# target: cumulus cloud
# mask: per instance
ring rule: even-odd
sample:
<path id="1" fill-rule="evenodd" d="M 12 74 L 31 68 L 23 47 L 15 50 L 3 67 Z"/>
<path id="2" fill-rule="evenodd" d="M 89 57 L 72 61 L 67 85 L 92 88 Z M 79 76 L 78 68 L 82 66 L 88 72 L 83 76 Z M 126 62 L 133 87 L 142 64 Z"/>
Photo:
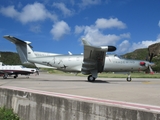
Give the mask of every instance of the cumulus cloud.
<path id="1" fill-rule="evenodd" d="M 0 13 L 1 13 L 6 16 L 9 17 L 14 18 L 25 24 L 25 23 L 38 21 L 42 21 L 48 18 L 55 21 L 56 19 L 57 21 L 57 16 L 55 14 L 51 14 L 45 7 L 43 4 L 36 2 L 34 4 L 30 4 L 26 5 L 23 9 L 22 7 L 22 11 L 20 11 L 20 12 L 15 9 L 14 6 L 2 7 L 0 9 Z"/>
<path id="2" fill-rule="evenodd" d="M 15 6 L 7 6 L 9 7 L 4 8 L 6 7 L 1 7 L 0 12 L 1 13 L 8 17 L 14 18 L 18 16 L 19 16 L 19 12 L 16 11 L 14 7 Z"/>
<path id="3" fill-rule="evenodd" d="M 95 23 L 95 24 L 88 26 L 75 26 L 75 33 L 77 34 L 81 34 L 79 33 L 83 34 L 82 37 L 84 38 L 92 44 L 95 45 L 116 45 L 116 42 L 124 38 L 130 38 L 130 33 L 125 33 L 117 35 L 115 34 L 107 34 L 107 35 L 103 33 L 103 29 L 104 30 L 111 28 L 124 28 L 122 29 L 126 28 L 126 25 L 122 22 L 115 18 L 116 19 L 109 18 L 111 19 L 107 19 L 101 18 L 102 19 L 97 19 Z"/>
<path id="4" fill-rule="evenodd" d="M 158 25 L 160 28 L 160 22 L 159 20 Z"/>
<path id="5" fill-rule="evenodd" d="M 130 46 L 130 51 L 132 51 L 136 49 L 143 48 L 147 48 L 149 45 L 154 44 L 160 42 L 160 38 L 156 39 L 158 40 L 144 40 L 140 42 L 136 43 L 133 43 L 131 47 Z"/>
<path id="6" fill-rule="evenodd" d="M 91 5 L 96 5 L 101 3 L 101 0 L 82 0 L 82 4 L 81 2 L 80 5 L 81 7 L 85 7 Z"/>
<path id="7" fill-rule="evenodd" d="M 122 41 L 118 46 L 118 49 L 119 53 L 123 53 L 127 51 L 128 51 L 129 47 L 130 49 L 130 44 L 128 40 L 126 40 Z"/>
<path id="8" fill-rule="evenodd" d="M 137 49 L 142 48 L 146 48 L 150 45 L 155 43 L 160 42 L 160 36 L 159 34 L 156 40 L 144 40 L 140 42 L 135 42 L 131 43 L 129 40 L 131 35 L 130 34 L 130 33 L 115 34 L 104 34 L 105 32 L 103 31 L 114 28 L 120 29 L 124 29 L 127 28 L 126 24 L 116 18 L 104 19 L 106 18 L 100 18 L 95 21 L 95 22 L 96 23 L 89 26 L 75 26 L 75 34 L 81 34 L 81 37 L 85 38 L 87 41 L 94 45 L 100 46 L 101 45 L 113 45 L 117 47 L 118 48 L 117 53 L 119 54 L 123 54 L 127 52 L 131 52 Z M 160 25 L 160 22 L 159 23 Z"/>
<path id="9" fill-rule="evenodd" d="M 73 15 L 74 12 L 68 9 L 64 3 L 53 3 L 53 6 L 59 8 L 57 9 L 61 10 L 64 15 L 65 16 L 69 16 Z"/>
<path id="10" fill-rule="evenodd" d="M 70 33 L 70 28 L 67 23 L 63 21 L 58 21 L 60 22 L 55 23 L 52 28 L 51 31 L 50 31 L 53 36 L 53 39 L 58 40 L 64 36 L 65 35 Z"/>
<path id="11" fill-rule="evenodd" d="M 30 27 L 30 31 L 34 32 L 35 33 L 40 33 L 41 31 L 41 26 L 39 25 L 33 25 L 31 26 Z"/>
<path id="12" fill-rule="evenodd" d="M 75 34 L 79 34 L 79 33 L 83 32 L 83 31 L 85 28 L 85 26 L 80 26 L 76 25 L 75 28 Z"/>
<path id="13" fill-rule="evenodd" d="M 105 35 L 101 33 L 102 32 L 98 30 L 100 29 L 89 27 L 90 26 L 86 26 L 84 32 L 84 36 L 83 37 L 92 44 L 95 45 L 99 46 L 100 45 L 111 45 L 109 44 L 115 45 L 115 44 L 120 38 L 121 37 L 114 34 L 111 34 Z"/>
<path id="14" fill-rule="evenodd" d="M 97 19 L 95 23 L 97 28 L 101 29 L 112 28 L 117 28 L 122 29 L 126 28 L 126 24 L 120 21 L 116 18 L 112 18 L 108 19 L 100 18 L 101 19 Z"/>

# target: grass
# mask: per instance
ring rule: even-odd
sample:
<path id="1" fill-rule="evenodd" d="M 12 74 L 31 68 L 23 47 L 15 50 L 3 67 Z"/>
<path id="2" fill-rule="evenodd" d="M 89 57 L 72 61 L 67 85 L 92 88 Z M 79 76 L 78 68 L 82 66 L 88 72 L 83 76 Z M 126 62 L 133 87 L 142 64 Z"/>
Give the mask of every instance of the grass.
<path id="1" fill-rule="evenodd" d="M 0 120 L 20 120 L 20 119 L 17 114 L 14 113 L 12 109 L 8 109 L 4 107 L 0 108 Z"/>
<path id="2" fill-rule="evenodd" d="M 131 77 L 134 78 L 160 78 L 160 73 L 156 73 L 152 74 L 141 72 L 133 72 L 132 74 L 131 72 Z M 129 75 L 125 74 L 121 73 L 123 74 L 115 74 L 110 72 L 108 73 L 102 72 L 104 73 L 100 73 L 99 72 L 98 77 L 107 78 L 125 78 Z M 52 74 L 55 74 L 68 75 L 74 76 L 76 73 L 72 73 L 72 74 L 68 72 L 63 72 L 58 70 L 46 69 L 45 70 Z M 87 76 L 80 73 L 78 73 L 77 76 Z"/>

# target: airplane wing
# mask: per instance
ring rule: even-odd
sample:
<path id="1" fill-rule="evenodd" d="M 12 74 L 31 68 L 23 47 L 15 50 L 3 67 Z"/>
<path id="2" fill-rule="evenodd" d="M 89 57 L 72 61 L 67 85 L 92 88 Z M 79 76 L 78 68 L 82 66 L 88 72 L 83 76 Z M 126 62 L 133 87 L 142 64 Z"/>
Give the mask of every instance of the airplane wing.
<path id="1" fill-rule="evenodd" d="M 105 61 L 106 52 L 109 51 L 107 52 L 115 51 L 116 49 L 116 47 L 112 46 L 104 46 L 96 47 L 98 46 L 93 46 L 86 41 L 87 40 L 82 39 L 82 41 L 84 45 L 84 54 L 83 54 L 84 56 L 82 66 L 82 70 L 81 68 L 82 73 L 87 75 L 89 74 L 93 74 L 91 75 L 95 78 L 97 78 L 97 74 L 102 72 L 104 67 Z"/>

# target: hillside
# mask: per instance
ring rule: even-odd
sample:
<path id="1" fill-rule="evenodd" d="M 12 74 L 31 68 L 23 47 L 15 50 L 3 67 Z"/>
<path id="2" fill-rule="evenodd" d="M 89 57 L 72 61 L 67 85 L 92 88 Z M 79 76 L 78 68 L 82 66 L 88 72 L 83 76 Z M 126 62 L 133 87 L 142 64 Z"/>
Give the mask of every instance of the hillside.
<path id="1" fill-rule="evenodd" d="M 0 52 L 0 62 L 2 62 L 7 65 L 22 65 L 22 63 L 21 62 L 18 54 L 14 52 Z M 34 67 L 36 66 L 30 65 L 24 65 L 22 66 L 29 67 Z"/>
<path id="2" fill-rule="evenodd" d="M 0 58 L 0 62 L 2 62 L 7 65 L 17 65 L 21 64 L 20 58 L 19 57 L 17 53 L 11 52 L 0 52 L 1 57 Z"/>
<path id="3" fill-rule="evenodd" d="M 0 52 L 1 58 L 0 56 L 0 61 L 4 63 L 4 64 L 11 65 L 20 65 L 21 63 L 20 59 L 17 53 L 9 52 Z M 129 59 L 142 60 L 146 60 L 148 56 L 148 49 L 146 48 L 142 49 L 138 49 L 130 53 L 128 53 L 124 55 L 122 55 L 124 58 Z M 153 57 L 152 62 L 154 62 L 156 64 L 153 68 L 154 71 L 160 72 L 160 54 L 159 54 L 154 51 L 154 59 Z M 34 67 L 32 66 L 25 65 L 23 66 L 30 67 Z"/>
<path id="4" fill-rule="evenodd" d="M 128 53 L 124 55 L 122 55 L 124 58 L 129 59 L 135 59 L 142 60 L 146 60 L 146 59 L 148 56 L 148 49 L 146 48 L 142 49 L 138 49 L 130 53 Z"/>

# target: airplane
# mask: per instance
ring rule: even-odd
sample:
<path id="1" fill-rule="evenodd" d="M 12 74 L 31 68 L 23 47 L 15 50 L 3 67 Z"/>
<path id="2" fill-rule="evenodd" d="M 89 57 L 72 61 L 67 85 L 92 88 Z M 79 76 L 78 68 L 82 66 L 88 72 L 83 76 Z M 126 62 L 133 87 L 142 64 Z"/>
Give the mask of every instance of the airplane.
<path id="1" fill-rule="evenodd" d="M 10 77 L 10 75 L 14 75 L 14 78 L 17 78 L 19 74 L 24 75 L 30 76 L 28 75 L 36 73 L 37 74 L 39 74 L 39 73 L 36 69 L 32 68 L 27 68 L 21 65 L 9 65 L 1 64 L 0 67 L 0 76 L 3 76 L 3 79 L 7 79 L 9 74 Z"/>
<path id="2" fill-rule="evenodd" d="M 151 67 L 155 64 L 151 62 L 153 56 L 152 54 L 149 61 L 143 60 L 124 59 L 116 55 L 107 55 L 106 52 L 112 52 L 116 50 L 116 47 L 112 46 L 94 46 L 92 45 L 84 39 L 82 39 L 82 40 L 84 47 L 84 53 L 79 55 L 63 55 L 61 54 L 45 56 L 37 56 L 33 51 L 31 45 L 30 47 L 31 42 L 21 40 L 15 37 L 8 35 L 6 35 L 3 37 L 12 42 L 17 46 L 15 47 L 21 47 L 23 50 L 23 54 L 24 56 L 29 62 L 39 64 L 46 66 L 52 67 L 65 72 L 74 72 L 78 73 L 80 72 L 85 75 L 88 75 L 88 81 L 93 83 L 98 76 L 98 73 L 105 72 L 126 72 L 128 75 L 126 79 L 129 83 L 132 79 L 130 73 L 130 72 L 137 71 L 144 71 L 148 70 L 152 73 L 154 72 L 153 71 Z M 19 53 L 20 56 L 22 53 Z"/>

